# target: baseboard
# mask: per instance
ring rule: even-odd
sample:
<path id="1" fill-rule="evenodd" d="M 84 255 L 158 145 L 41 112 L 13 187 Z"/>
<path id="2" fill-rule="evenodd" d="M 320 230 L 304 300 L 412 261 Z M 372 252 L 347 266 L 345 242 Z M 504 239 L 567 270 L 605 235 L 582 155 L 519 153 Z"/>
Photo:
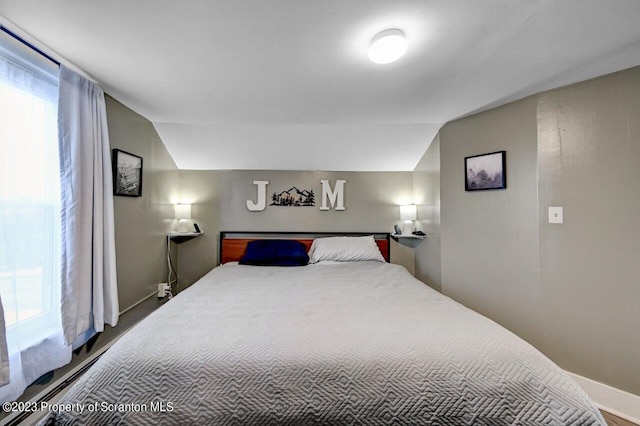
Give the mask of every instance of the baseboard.
<path id="1" fill-rule="evenodd" d="M 121 315 L 133 309 L 144 302 L 150 298 L 155 295 L 157 295 L 157 291 L 153 290 L 155 291 L 146 296 L 140 300 L 136 302 L 132 305 L 125 309 L 120 312 L 119 315 Z"/>
<path id="2" fill-rule="evenodd" d="M 602 410 L 621 418 L 636 424 L 640 424 L 640 396 L 636 395 L 617 389 L 605 384 L 586 378 L 570 372 L 567 372 L 587 393 L 598 407 Z"/>

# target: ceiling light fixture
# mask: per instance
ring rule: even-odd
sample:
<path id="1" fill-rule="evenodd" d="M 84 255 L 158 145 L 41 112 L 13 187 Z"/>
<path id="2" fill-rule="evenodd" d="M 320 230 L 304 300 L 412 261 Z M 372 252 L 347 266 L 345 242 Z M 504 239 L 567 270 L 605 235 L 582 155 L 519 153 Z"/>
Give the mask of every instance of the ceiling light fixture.
<path id="1" fill-rule="evenodd" d="M 407 42 L 404 35 L 404 32 L 398 29 L 388 29 L 377 34 L 372 40 L 369 50 L 369 59 L 373 62 L 379 64 L 385 64 L 393 62 L 403 56 L 407 49 Z"/>

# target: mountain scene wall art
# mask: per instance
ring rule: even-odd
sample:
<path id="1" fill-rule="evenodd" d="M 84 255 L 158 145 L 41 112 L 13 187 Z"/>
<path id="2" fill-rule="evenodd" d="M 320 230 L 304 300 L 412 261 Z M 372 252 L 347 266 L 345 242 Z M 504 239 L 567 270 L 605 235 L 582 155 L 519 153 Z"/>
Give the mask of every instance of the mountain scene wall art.
<path id="1" fill-rule="evenodd" d="M 313 190 L 301 190 L 294 186 L 288 190 L 278 193 L 274 192 L 271 198 L 271 202 L 270 206 L 299 207 L 308 207 L 315 206 L 315 196 Z"/>
<path id="2" fill-rule="evenodd" d="M 467 157 L 465 159 L 465 191 L 500 189 L 506 189 L 506 150 L 497 152 Z"/>

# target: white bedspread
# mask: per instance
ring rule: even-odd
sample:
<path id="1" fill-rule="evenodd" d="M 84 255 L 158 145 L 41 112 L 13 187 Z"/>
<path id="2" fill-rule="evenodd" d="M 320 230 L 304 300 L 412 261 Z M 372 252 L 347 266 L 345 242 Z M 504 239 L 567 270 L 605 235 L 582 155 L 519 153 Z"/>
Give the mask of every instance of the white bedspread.
<path id="1" fill-rule="evenodd" d="M 189 424 L 303 424 L 566 425 L 606 424 L 585 393 L 554 364 L 528 344 L 495 323 L 428 288 L 400 266 L 373 262 L 283 268 L 228 265 L 218 267 L 135 327 L 115 344 L 65 396 L 63 403 L 76 403 L 85 408 L 49 416 L 44 422 L 63 423 L 74 419 L 82 424 L 111 424 L 119 422 L 130 425 Z M 88 411 L 91 404 L 101 409 Z"/>

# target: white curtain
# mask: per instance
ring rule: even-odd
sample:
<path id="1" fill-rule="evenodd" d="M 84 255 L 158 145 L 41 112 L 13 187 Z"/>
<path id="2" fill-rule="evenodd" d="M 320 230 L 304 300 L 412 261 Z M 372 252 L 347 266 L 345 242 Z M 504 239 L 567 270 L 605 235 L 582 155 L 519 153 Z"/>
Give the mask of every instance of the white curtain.
<path id="1" fill-rule="evenodd" d="M 5 326 L 4 313 L 1 297 L 0 298 L 0 387 L 10 383 L 10 367 L 8 355 L 8 351 Z"/>
<path id="2" fill-rule="evenodd" d="M 14 401 L 28 385 L 43 374 L 66 364 L 71 360 L 71 348 L 63 342 L 60 312 L 60 193 L 57 121 L 57 68 L 41 67 L 0 45 L 0 292 L 2 296 L 3 320 L 2 333 L 6 339 L 10 383 L 0 387 L 0 401 Z M 2 352 L 2 374 L 6 376 L 6 360 Z"/>
<path id="3" fill-rule="evenodd" d="M 112 177 L 104 94 L 98 86 L 62 65 L 60 69 L 58 122 L 60 143 L 60 160 L 62 203 L 62 290 L 61 301 L 62 319 L 65 341 L 75 347 L 81 345 L 95 332 L 103 331 L 105 323 L 113 326 L 117 324 L 119 312 L 116 278 Z"/>

